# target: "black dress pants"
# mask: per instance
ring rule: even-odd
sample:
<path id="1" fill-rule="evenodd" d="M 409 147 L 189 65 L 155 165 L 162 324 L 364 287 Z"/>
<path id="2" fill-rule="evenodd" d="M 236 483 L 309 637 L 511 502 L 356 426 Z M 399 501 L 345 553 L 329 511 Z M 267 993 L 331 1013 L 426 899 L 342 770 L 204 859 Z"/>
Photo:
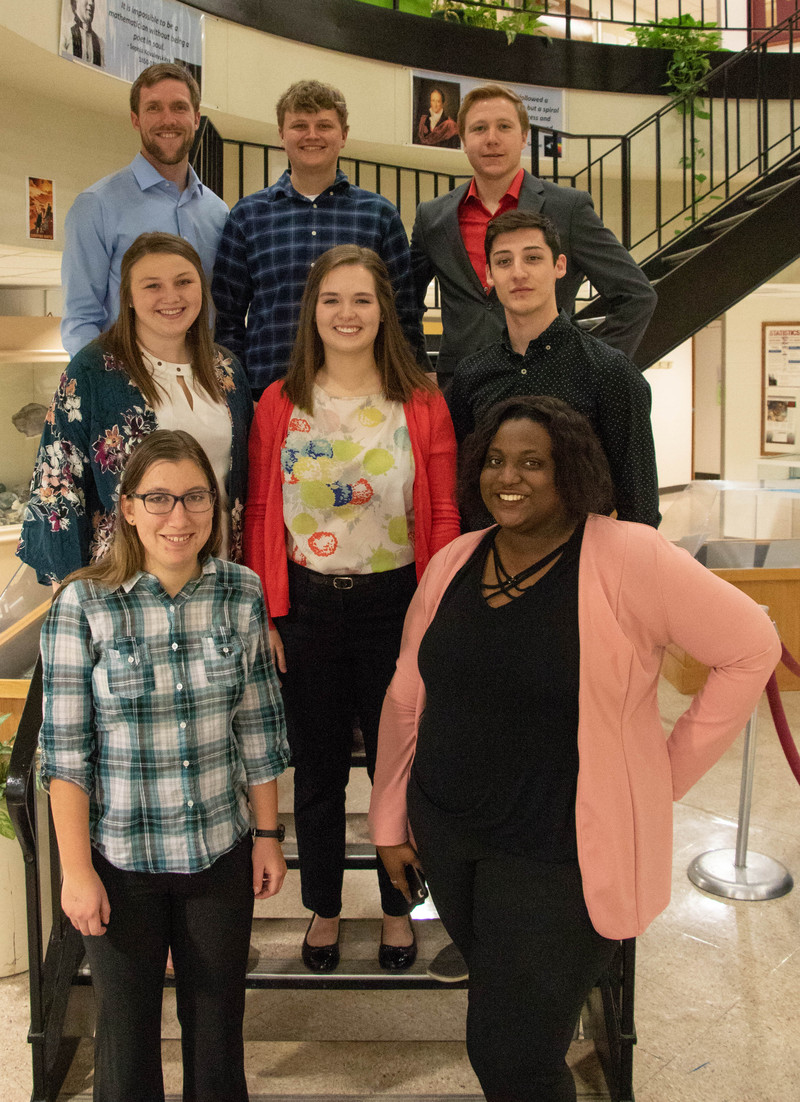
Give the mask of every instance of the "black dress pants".
<path id="1" fill-rule="evenodd" d="M 290 612 L 274 621 L 285 647 L 287 674 L 281 674 L 288 737 L 294 769 L 295 820 L 304 907 L 330 919 L 340 914 L 345 852 L 345 793 L 349 775 L 354 721 L 358 720 L 363 735 L 369 778 L 374 778 L 379 720 L 384 696 L 395 669 L 405 615 L 417 584 L 414 565 L 379 573 L 359 576 L 352 588 L 337 588 L 311 576 L 313 572 L 289 563 Z M 378 876 L 383 912 L 397 916 L 407 914 L 410 908 L 379 862 Z"/>
<path id="2" fill-rule="evenodd" d="M 242 1031 L 247 964 L 254 900 L 252 885 L 252 844 L 249 835 L 207 869 L 195 874 L 137 873 L 118 869 L 93 850 L 93 863 L 108 893 L 111 911 L 105 935 L 83 937 L 91 969 L 96 1003 L 94 1102 L 164 1102 L 161 1058 L 161 1008 L 167 952 L 171 947 L 175 972 L 177 1013 L 181 1026 L 184 1102 L 247 1102 Z"/>
<path id="3" fill-rule="evenodd" d="M 575 1084 L 565 1059 L 582 1006 L 593 985 L 610 962 L 619 942 L 604 938 L 594 930 L 586 910 L 578 861 L 547 863 L 496 850 L 489 839 L 476 838 L 468 823 L 433 806 L 415 783 L 413 773 L 408 788 L 409 819 L 433 898 L 443 923 L 469 965 L 467 1044 L 470 1059 L 488 1102 L 575 1102 Z"/>

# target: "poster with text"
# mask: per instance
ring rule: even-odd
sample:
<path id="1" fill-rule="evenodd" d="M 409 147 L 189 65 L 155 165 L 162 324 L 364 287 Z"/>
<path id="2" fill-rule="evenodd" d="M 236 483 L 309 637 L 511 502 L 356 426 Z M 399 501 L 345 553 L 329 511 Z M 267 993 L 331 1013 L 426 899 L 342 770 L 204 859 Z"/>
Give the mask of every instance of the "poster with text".
<path id="1" fill-rule="evenodd" d="M 175 0 L 62 0 L 60 43 L 61 56 L 88 66 L 95 66 L 112 75 L 133 82 L 144 68 L 160 62 L 178 62 L 184 64 L 200 83 L 202 59 L 202 14 Z"/>
<path id="2" fill-rule="evenodd" d="M 430 71 L 412 71 L 412 97 L 411 144 L 460 149 L 455 122 L 461 101 L 468 92 L 487 82 L 466 77 L 455 77 Z M 565 116 L 562 90 L 528 85 L 506 84 L 508 88 L 519 96 L 525 105 L 531 125 L 561 132 L 565 126 Z M 540 134 L 540 155 L 558 157 L 562 155 L 561 141 L 556 142 L 552 134 Z"/>
<path id="3" fill-rule="evenodd" d="M 32 177 L 27 177 L 28 208 L 27 215 L 27 236 L 31 239 L 53 241 L 54 237 L 54 185 L 52 180 Z"/>
<path id="4" fill-rule="evenodd" d="M 798 436 L 797 411 L 800 404 L 800 322 L 780 323 L 762 323 L 763 375 L 762 393 L 763 401 L 762 455 L 768 455 L 797 452 L 798 448 Z"/>

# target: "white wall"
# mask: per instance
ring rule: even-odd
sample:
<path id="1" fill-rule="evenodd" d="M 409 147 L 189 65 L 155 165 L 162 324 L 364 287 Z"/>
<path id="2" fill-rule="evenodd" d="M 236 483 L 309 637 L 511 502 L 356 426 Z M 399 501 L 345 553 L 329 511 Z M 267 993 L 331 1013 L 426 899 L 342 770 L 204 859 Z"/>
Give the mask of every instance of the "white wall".
<path id="1" fill-rule="evenodd" d="M 723 357 L 723 319 L 717 319 L 694 336 L 694 471 L 719 476 L 722 469 L 721 457 L 722 385 Z"/>
<path id="2" fill-rule="evenodd" d="M 656 365 L 643 373 L 652 389 L 652 422 L 660 487 L 682 486 L 691 480 L 692 376 L 692 341 L 687 341 L 669 354 L 660 367 Z"/>
<path id="3" fill-rule="evenodd" d="M 762 386 L 762 322 L 800 321 L 800 295 L 798 287 L 773 283 L 759 289 L 728 312 L 725 317 L 724 336 L 723 433 L 723 475 L 725 479 L 750 481 L 756 479 L 760 450 Z"/>

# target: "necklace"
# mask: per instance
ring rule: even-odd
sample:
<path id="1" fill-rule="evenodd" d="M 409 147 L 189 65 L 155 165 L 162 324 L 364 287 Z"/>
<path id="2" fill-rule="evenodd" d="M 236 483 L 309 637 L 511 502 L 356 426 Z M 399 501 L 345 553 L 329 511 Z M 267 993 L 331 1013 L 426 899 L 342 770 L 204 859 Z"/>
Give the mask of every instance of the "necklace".
<path id="1" fill-rule="evenodd" d="M 487 599 L 493 596 L 502 595 L 511 599 L 522 594 L 521 583 L 534 575 L 559 556 L 570 540 L 565 541 L 532 565 L 512 576 L 503 564 L 496 546 L 496 532 L 492 542 L 492 549 L 493 563 L 497 579 L 497 583 L 481 582 L 481 587 Z"/>

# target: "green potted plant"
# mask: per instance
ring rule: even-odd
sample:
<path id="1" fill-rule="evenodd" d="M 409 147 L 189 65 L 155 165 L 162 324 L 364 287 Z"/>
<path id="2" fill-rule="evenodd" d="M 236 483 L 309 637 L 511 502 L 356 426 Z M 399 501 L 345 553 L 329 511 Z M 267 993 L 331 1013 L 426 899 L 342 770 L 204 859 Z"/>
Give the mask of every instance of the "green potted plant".
<path id="1" fill-rule="evenodd" d="M 457 0 L 431 0 L 431 17 L 474 27 L 504 31 L 509 45 L 513 43 L 518 34 L 524 34 L 548 37 L 547 27 L 539 17 L 541 10 L 533 0 L 524 0 L 522 8 L 506 13 L 499 7 L 482 7 Z"/>

